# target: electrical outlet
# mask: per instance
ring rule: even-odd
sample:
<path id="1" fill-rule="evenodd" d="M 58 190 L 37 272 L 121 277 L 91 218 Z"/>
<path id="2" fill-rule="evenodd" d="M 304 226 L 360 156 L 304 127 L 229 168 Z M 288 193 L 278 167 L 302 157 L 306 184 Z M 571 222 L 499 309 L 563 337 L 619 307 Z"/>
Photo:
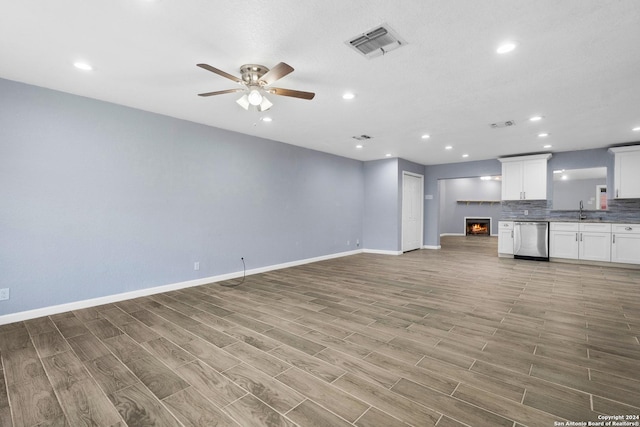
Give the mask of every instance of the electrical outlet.
<path id="1" fill-rule="evenodd" d="M 194 270 L 197 271 L 200 269 L 200 263 L 198 262 L 194 262 Z"/>
<path id="2" fill-rule="evenodd" d="M 359 239 L 357 239 L 356 242 L 356 247 L 359 247 L 360 245 Z"/>
<path id="3" fill-rule="evenodd" d="M 350 244 L 350 240 L 346 240 L 348 241 L 346 243 L 348 247 Z"/>
<path id="4" fill-rule="evenodd" d="M 10 296 L 9 288 L 2 288 L 4 289 L 0 289 L 0 300 L 7 300 L 11 297 Z"/>
<path id="5" fill-rule="evenodd" d="M 524 210 L 524 215 L 527 216 L 528 216 L 529 212 L 528 210 Z"/>

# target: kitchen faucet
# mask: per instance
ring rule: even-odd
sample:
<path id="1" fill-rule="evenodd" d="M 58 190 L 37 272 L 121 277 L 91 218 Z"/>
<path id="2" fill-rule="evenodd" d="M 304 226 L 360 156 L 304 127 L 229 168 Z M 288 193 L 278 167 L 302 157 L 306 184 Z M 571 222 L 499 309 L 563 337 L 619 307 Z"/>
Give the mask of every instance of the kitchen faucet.
<path id="1" fill-rule="evenodd" d="M 584 201 L 580 200 L 579 205 L 579 220 L 584 220 L 588 217 L 583 213 L 584 206 L 583 208 L 583 202 Z"/>

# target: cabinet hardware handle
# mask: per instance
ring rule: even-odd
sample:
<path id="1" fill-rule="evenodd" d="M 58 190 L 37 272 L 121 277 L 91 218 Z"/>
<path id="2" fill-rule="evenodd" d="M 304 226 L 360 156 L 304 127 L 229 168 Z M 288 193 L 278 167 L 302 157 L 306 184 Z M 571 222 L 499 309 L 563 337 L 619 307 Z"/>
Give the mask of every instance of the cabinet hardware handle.
<path id="1" fill-rule="evenodd" d="M 576 233 L 576 243 L 578 240 L 578 233 Z"/>
<path id="2" fill-rule="evenodd" d="M 630 231 L 634 229 L 631 227 L 625 227 L 626 232 L 627 231 Z"/>
<path id="3" fill-rule="evenodd" d="M 582 243 L 583 240 L 583 236 L 581 232 L 580 234 L 580 240 Z"/>
<path id="4" fill-rule="evenodd" d="M 514 232 L 515 231 L 511 230 L 511 238 L 515 237 L 514 236 Z"/>
<path id="5" fill-rule="evenodd" d="M 619 196 L 619 191 L 620 190 L 616 189 L 616 198 L 620 197 Z"/>
<path id="6" fill-rule="evenodd" d="M 527 200 L 526 199 L 526 192 L 523 191 L 523 199 Z"/>
<path id="7" fill-rule="evenodd" d="M 613 234 L 613 242 L 615 245 L 615 234 Z"/>

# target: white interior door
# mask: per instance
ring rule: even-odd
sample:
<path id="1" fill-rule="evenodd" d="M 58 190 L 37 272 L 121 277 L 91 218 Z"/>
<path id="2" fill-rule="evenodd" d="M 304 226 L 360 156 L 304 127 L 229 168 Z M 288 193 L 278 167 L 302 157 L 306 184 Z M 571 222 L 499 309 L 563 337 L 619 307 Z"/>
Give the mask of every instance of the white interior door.
<path id="1" fill-rule="evenodd" d="M 423 176 L 409 173 L 403 171 L 402 210 L 402 252 L 422 248 L 423 230 Z"/>

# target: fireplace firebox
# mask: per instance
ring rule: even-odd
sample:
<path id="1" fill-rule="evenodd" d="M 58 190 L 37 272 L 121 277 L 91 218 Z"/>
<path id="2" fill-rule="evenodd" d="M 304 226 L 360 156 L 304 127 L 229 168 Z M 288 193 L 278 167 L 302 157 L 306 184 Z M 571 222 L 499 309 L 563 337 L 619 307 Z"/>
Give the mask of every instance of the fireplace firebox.
<path id="1" fill-rule="evenodd" d="M 468 236 L 472 235 L 475 236 L 490 236 L 490 228 L 491 218 L 465 218 L 465 222 L 466 234 Z"/>

